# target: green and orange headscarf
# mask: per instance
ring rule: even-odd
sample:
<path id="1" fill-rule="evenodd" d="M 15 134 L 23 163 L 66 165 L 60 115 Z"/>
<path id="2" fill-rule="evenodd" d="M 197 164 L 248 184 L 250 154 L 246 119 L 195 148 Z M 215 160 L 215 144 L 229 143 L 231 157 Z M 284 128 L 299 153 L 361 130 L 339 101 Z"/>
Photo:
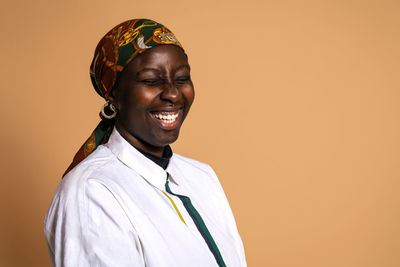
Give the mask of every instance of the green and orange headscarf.
<path id="1" fill-rule="evenodd" d="M 183 49 L 181 45 L 171 31 L 163 25 L 148 19 L 132 19 L 124 22 L 116 26 L 107 33 L 100 41 L 96 48 L 93 60 L 90 67 L 90 76 L 94 87 L 97 93 L 107 101 L 119 76 L 126 66 L 138 55 L 150 48 L 160 45 L 166 44 L 175 45 Z M 107 119 L 100 115 L 102 120 L 90 136 L 76 154 L 72 162 L 64 174 L 64 175 L 96 149 L 96 147 L 107 142 L 114 126 L 114 119 Z"/>

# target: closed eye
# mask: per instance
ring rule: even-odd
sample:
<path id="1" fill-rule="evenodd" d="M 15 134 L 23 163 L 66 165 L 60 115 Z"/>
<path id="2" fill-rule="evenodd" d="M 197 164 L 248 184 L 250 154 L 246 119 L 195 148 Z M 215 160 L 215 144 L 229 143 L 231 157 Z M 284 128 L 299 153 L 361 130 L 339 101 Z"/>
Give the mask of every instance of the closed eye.
<path id="1" fill-rule="evenodd" d="M 182 77 L 177 77 L 179 78 L 175 79 L 174 83 L 175 81 L 175 84 L 180 85 L 182 85 L 191 81 L 191 80 L 190 76 L 180 76 Z"/>
<path id="2" fill-rule="evenodd" d="M 164 83 L 164 80 L 162 79 L 144 79 L 139 81 L 137 81 L 144 84 L 148 86 L 156 86 L 160 85 Z"/>

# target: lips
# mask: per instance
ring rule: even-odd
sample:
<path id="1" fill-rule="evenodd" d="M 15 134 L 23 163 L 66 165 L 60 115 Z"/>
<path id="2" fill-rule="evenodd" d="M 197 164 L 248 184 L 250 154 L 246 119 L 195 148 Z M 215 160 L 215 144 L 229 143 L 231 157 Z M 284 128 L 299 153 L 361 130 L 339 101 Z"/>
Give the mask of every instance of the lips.
<path id="1" fill-rule="evenodd" d="M 180 115 L 182 112 L 182 110 L 180 108 L 179 110 L 171 111 L 157 111 L 151 112 L 152 117 L 163 127 L 161 128 L 169 128 L 167 129 L 175 128 L 179 123 L 180 119 Z"/>

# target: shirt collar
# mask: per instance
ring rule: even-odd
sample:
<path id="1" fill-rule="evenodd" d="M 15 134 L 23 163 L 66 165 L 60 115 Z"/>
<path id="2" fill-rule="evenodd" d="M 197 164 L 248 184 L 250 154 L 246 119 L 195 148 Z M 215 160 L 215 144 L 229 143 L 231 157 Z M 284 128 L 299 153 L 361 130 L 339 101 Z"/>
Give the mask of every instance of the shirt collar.
<path id="1" fill-rule="evenodd" d="M 161 167 L 165 170 L 167 167 L 172 156 L 173 155 L 172 150 L 168 144 L 164 149 L 164 153 L 163 153 L 162 157 L 156 156 L 150 153 L 140 149 L 138 147 L 134 147 L 145 156 Z"/>
<path id="2" fill-rule="evenodd" d="M 161 167 L 145 156 L 123 138 L 120 134 L 115 127 L 112 132 L 107 143 L 105 144 L 118 159 L 127 166 L 134 170 L 136 172 L 148 182 L 159 189 L 163 191 L 165 190 L 165 185 L 167 177 L 167 172 Z M 172 177 L 171 181 L 176 182 Z M 168 165 L 167 171 L 170 169 Z M 173 155 L 171 159 L 174 157 Z"/>

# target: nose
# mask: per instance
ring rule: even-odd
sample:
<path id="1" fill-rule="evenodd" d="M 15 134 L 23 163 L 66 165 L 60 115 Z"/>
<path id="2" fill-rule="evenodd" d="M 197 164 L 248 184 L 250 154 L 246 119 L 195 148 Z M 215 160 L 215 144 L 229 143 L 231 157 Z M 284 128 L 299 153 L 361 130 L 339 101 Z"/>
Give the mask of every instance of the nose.
<path id="1" fill-rule="evenodd" d="M 163 90 L 160 96 L 161 98 L 162 99 L 168 101 L 172 103 L 176 103 L 180 98 L 181 97 L 181 93 L 173 82 L 168 81 L 166 82 L 165 82 Z"/>

